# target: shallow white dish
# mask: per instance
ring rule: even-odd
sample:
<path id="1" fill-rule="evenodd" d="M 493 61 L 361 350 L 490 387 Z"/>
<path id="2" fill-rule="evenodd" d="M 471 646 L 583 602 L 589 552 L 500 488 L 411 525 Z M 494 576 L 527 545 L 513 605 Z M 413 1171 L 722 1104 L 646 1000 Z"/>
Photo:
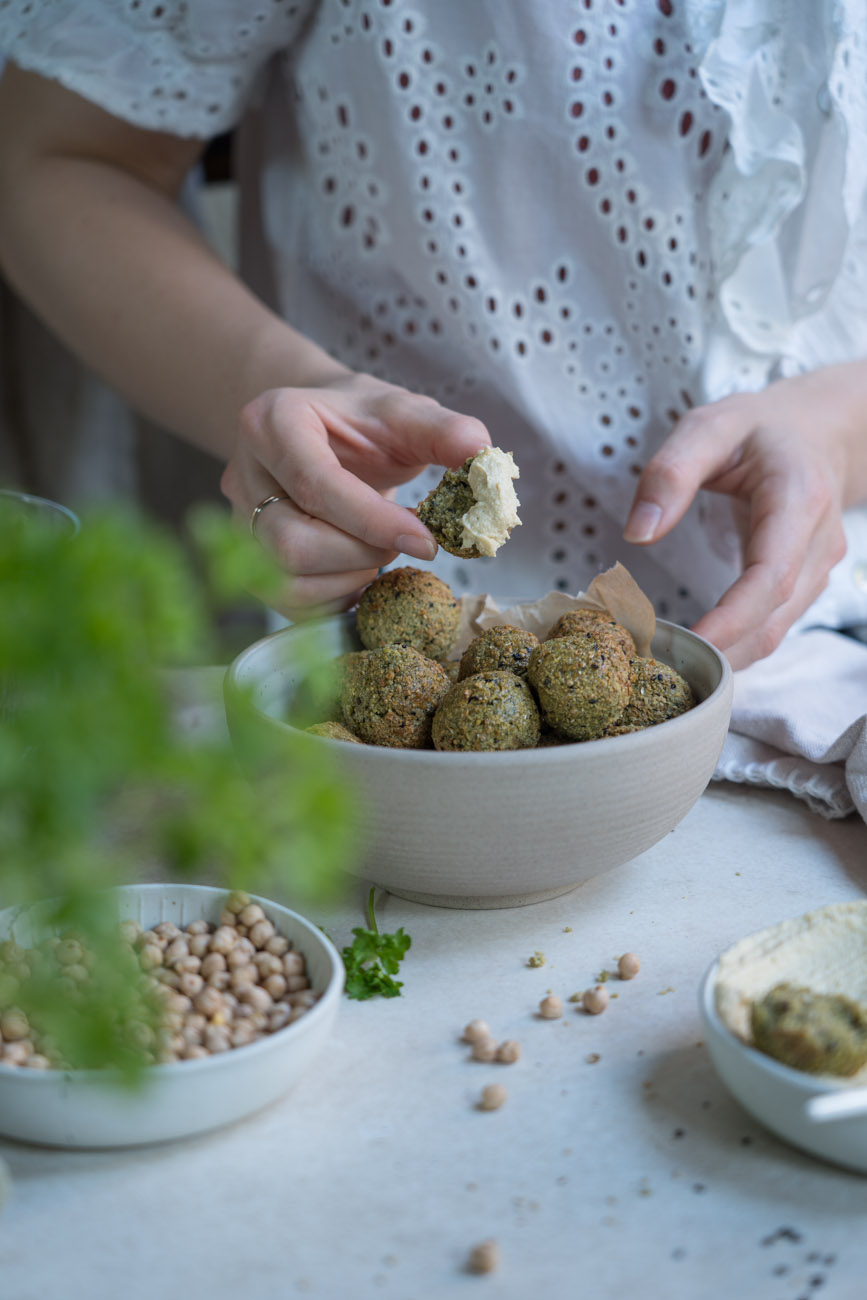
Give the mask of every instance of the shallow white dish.
<path id="1" fill-rule="evenodd" d="M 692 807 L 710 780 L 726 735 L 734 681 L 727 660 L 715 647 L 684 628 L 659 620 L 652 646 L 653 655 L 677 669 L 690 683 L 700 703 L 682 716 L 640 732 L 579 744 L 501 752 L 444 752 L 376 747 L 308 736 L 288 723 L 293 699 L 302 684 L 310 652 L 310 624 L 286 628 L 248 647 L 232 662 L 225 679 L 227 719 L 239 756 L 254 775 L 260 764 L 292 781 L 292 767 L 299 762 L 299 745 L 329 745 L 361 799 L 356 828 L 358 859 L 351 868 L 394 893 L 415 901 L 443 906 L 487 908 L 522 905 L 568 892 L 584 880 L 629 861 L 664 837 Z M 358 647 L 352 615 L 340 615 L 320 622 L 318 652 L 325 659 Z"/>
<path id="2" fill-rule="evenodd" d="M 321 996 L 311 1009 L 292 1024 L 252 1044 L 207 1058 L 154 1066 L 148 1070 L 147 1086 L 134 1094 L 121 1091 L 97 1071 L 32 1070 L 0 1064 L 0 1135 L 43 1145 L 77 1148 L 98 1148 L 148 1144 L 200 1134 L 248 1116 L 286 1093 L 314 1060 L 329 1035 L 340 1004 L 345 972 L 338 952 L 324 934 L 304 917 L 271 901 L 254 897 L 277 927 L 305 957 L 311 985 Z M 150 884 L 117 889 L 119 920 L 134 919 L 146 928 L 169 920 L 182 927 L 197 918 L 216 923 L 222 911 L 228 891 L 207 886 Z M 0 913 L 0 939 L 11 938 L 27 946 L 31 927 L 26 909 L 10 908 Z"/>
<path id="3" fill-rule="evenodd" d="M 699 1007 L 711 1059 L 722 1081 L 735 1099 L 756 1119 L 777 1135 L 798 1148 L 822 1159 L 861 1173 L 867 1173 L 867 1114 L 821 1123 L 809 1120 L 805 1107 L 811 1098 L 840 1092 L 847 1084 L 793 1069 L 748 1045 L 726 1026 L 716 1010 L 716 983 L 720 964 L 716 960 L 705 975 L 700 988 Z"/>

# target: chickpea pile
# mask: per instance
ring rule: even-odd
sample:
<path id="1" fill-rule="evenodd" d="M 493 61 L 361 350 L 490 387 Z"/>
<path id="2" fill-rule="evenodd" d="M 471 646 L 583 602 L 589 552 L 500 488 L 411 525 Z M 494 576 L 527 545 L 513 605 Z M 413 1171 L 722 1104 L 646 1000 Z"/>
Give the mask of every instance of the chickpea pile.
<path id="1" fill-rule="evenodd" d="M 148 1064 L 197 1059 L 247 1045 L 296 1021 L 312 1007 L 319 996 L 310 986 L 304 958 L 251 898 L 241 891 L 230 894 L 217 926 L 203 920 L 193 920 L 183 929 L 166 920 L 145 931 L 134 921 L 121 922 L 121 933 L 139 967 L 142 1019 L 129 1021 L 120 1029 L 127 1042 L 141 1049 Z M 13 999 L 32 969 L 54 961 L 59 986 L 71 995 L 91 977 L 92 957 L 77 937 L 51 937 L 37 949 L 25 949 L 10 939 L 0 945 L 0 1064 L 36 1069 L 69 1068 L 55 1044 L 34 1026 Z M 157 1017 L 147 1016 L 148 1007 L 156 1007 Z"/>

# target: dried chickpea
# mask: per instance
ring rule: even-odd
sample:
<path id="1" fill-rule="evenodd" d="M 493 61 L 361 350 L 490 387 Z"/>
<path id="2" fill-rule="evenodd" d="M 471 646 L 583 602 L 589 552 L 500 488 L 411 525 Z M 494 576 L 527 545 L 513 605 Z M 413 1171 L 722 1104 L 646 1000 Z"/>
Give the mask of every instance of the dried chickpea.
<path id="1" fill-rule="evenodd" d="M 177 974 L 181 975 L 187 973 L 199 973 L 201 966 L 201 958 L 191 954 L 176 961 L 173 968 Z"/>
<path id="2" fill-rule="evenodd" d="M 209 1018 L 222 1008 L 223 1002 L 221 994 L 209 984 L 193 1001 L 194 1009 L 204 1016 Z"/>
<path id="3" fill-rule="evenodd" d="M 472 1019 L 465 1027 L 462 1035 L 463 1041 L 471 1043 L 478 1041 L 480 1039 L 486 1039 L 491 1037 L 491 1032 L 488 1024 L 484 1020 L 478 1019 Z"/>
<path id="4" fill-rule="evenodd" d="M 24 1066 L 32 1054 L 33 1048 L 32 1042 L 28 1039 L 22 1039 L 18 1041 L 4 1043 L 0 1057 L 4 1064 L 12 1066 Z"/>
<path id="5" fill-rule="evenodd" d="M 231 1046 L 229 1032 L 222 1026 L 209 1025 L 205 1032 L 204 1039 L 204 1044 L 208 1052 L 213 1053 L 223 1052 L 229 1050 Z"/>
<path id="6" fill-rule="evenodd" d="M 273 1000 L 277 1001 L 283 997 L 287 991 L 287 982 L 284 976 L 278 973 L 265 976 L 261 986 L 267 991 Z"/>
<path id="7" fill-rule="evenodd" d="M 287 975 L 286 979 L 288 991 L 293 993 L 305 990 L 310 986 L 306 975 L 297 974 L 299 975 Z"/>
<path id="8" fill-rule="evenodd" d="M 182 933 L 179 927 L 175 923 L 167 921 L 163 921 L 153 927 L 153 932 L 161 938 L 165 938 L 169 942 L 179 937 Z"/>
<path id="9" fill-rule="evenodd" d="M 630 980 L 634 978 L 640 971 L 640 961 L 637 955 L 632 952 L 627 952 L 620 957 L 618 961 L 618 973 L 621 979 Z"/>
<path id="10" fill-rule="evenodd" d="M 237 992 L 241 989 L 255 984 L 257 979 L 258 973 L 254 965 L 250 964 L 237 966 L 232 969 L 229 976 L 229 982 L 231 987 Z"/>
<path id="11" fill-rule="evenodd" d="M 318 999 L 318 995 L 313 990 L 308 988 L 308 989 L 287 993 L 284 1000 L 294 1008 L 301 1007 L 307 1009 L 314 1005 Z"/>
<path id="12" fill-rule="evenodd" d="M 277 1002 L 273 1008 L 268 1020 L 268 1028 L 273 1032 L 282 1028 L 288 1023 L 293 1009 L 286 1003 L 282 1002 Z"/>
<path id="13" fill-rule="evenodd" d="M 225 972 L 227 968 L 227 962 L 225 956 L 219 952 L 209 952 L 202 960 L 200 969 L 200 973 L 206 980 L 210 980 L 211 976 L 219 972 Z"/>
<path id="14" fill-rule="evenodd" d="M 120 935 L 123 940 L 130 945 L 134 945 L 141 931 L 140 925 L 135 921 L 131 919 L 126 919 L 119 924 Z"/>
<path id="15" fill-rule="evenodd" d="M 264 911 L 260 905 L 255 903 L 248 903 L 241 911 L 238 915 L 238 919 L 244 925 L 248 927 L 255 925 L 257 922 L 265 919 L 265 915 Z"/>
<path id="16" fill-rule="evenodd" d="M 189 956 L 189 947 L 186 939 L 181 936 L 171 939 L 163 955 L 164 964 L 169 965 L 173 965 L 178 961 Z"/>
<path id="17" fill-rule="evenodd" d="M 51 1062 L 49 1058 L 43 1054 L 35 1052 L 29 1056 L 26 1062 L 26 1068 L 33 1069 L 38 1069 L 42 1070 L 51 1068 Z"/>
<path id="18" fill-rule="evenodd" d="M 492 1238 L 475 1245 L 470 1252 L 466 1266 L 468 1271 L 475 1274 L 487 1274 L 497 1270 L 500 1260 L 498 1243 Z"/>
<path id="19" fill-rule="evenodd" d="M 210 932 L 202 933 L 197 932 L 191 935 L 188 944 L 190 953 L 195 956 L 201 959 L 208 953 L 210 941 Z"/>
<path id="20" fill-rule="evenodd" d="M 224 927 L 230 927 L 234 928 L 238 919 L 235 914 L 229 910 L 224 910 L 221 914 L 219 920 L 219 926 Z"/>
<path id="21" fill-rule="evenodd" d="M 262 979 L 274 974 L 283 975 L 283 970 L 282 963 L 279 957 L 266 951 L 261 951 L 256 953 L 253 959 L 253 963 Z"/>
<path id="22" fill-rule="evenodd" d="M 473 1042 L 472 1047 L 471 1055 L 473 1059 L 484 1062 L 490 1062 L 495 1060 L 498 1045 L 493 1037 L 486 1038 L 478 1038 Z"/>
<path id="23" fill-rule="evenodd" d="M 493 1110 L 498 1109 L 506 1102 L 508 1095 L 507 1090 L 502 1084 L 489 1084 L 482 1088 L 480 1099 L 478 1103 L 478 1108 L 482 1110 Z"/>
<path id="24" fill-rule="evenodd" d="M 276 932 L 276 928 L 270 920 L 263 918 L 251 926 L 249 930 L 249 939 L 256 949 L 262 949 L 267 941 L 273 937 Z"/>
<path id="25" fill-rule="evenodd" d="M 72 980 L 76 983 L 82 983 L 88 980 L 89 976 L 89 972 L 87 967 L 82 961 L 64 966 L 63 972 L 66 979 Z"/>
<path id="26" fill-rule="evenodd" d="M 150 970 L 162 965 L 163 959 L 163 951 L 161 946 L 156 943 L 146 943 L 140 948 L 139 955 L 139 962 L 144 970 Z"/>
<path id="27" fill-rule="evenodd" d="M 513 1063 L 519 1059 L 521 1055 L 521 1048 L 519 1043 L 514 1040 L 505 1040 L 497 1047 L 495 1060 L 499 1062 L 508 1064 Z"/>
<path id="28" fill-rule="evenodd" d="M 185 972 L 180 976 L 179 985 L 179 990 L 189 998 L 194 998 L 201 992 L 205 985 L 205 982 L 200 974 L 193 972 Z"/>
<path id="29" fill-rule="evenodd" d="M 235 947 L 226 954 L 226 964 L 230 969 L 250 966 L 256 950 L 243 946 L 248 942 L 242 939 Z"/>
<path id="30" fill-rule="evenodd" d="M 192 1044 L 185 1047 L 181 1054 L 182 1058 L 186 1060 L 197 1059 L 207 1058 L 210 1054 L 207 1048 L 202 1045 L 196 1044 Z"/>
<path id="31" fill-rule="evenodd" d="M 283 935 L 276 934 L 265 943 L 265 949 L 267 952 L 280 957 L 284 956 L 289 950 L 290 946 L 289 940 Z"/>
<path id="32" fill-rule="evenodd" d="M 30 1026 L 27 1018 L 23 1011 L 14 1007 L 5 1011 L 0 1018 L 0 1033 L 7 1043 L 13 1043 L 27 1038 L 30 1032 Z"/>
<path id="33" fill-rule="evenodd" d="M 55 957 L 58 963 L 65 966 L 68 965 L 78 964 L 82 963 L 83 951 L 81 944 L 76 939 L 65 939 L 57 947 L 55 951 Z"/>
<path id="34" fill-rule="evenodd" d="M 237 941 L 237 932 L 231 927 L 222 925 L 216 929 L 211 938 L 209 946 L 210 951 L 220 953 L 224 955 L 228 954 L 234 947 Z"/>
<path id="35" fill-rule="evenodd" d="M 584 992 L 582 1000 L 583 1009 L 590 1014 L 599 1014 L 605 1011 L 610 1001 L 610 996 L 607 988 L 603 985 L 598 985 Z"/>
<path id="36" fill-rule="evenodd" d="M 250 895 L 244 891 L 232 891 L 229 896 L 226 903 L 226 908 L 231 912 L 236 915 L 242 911 L 250 904 Z"/>
<path id="37" fill-rule="evenodd" d="M 563 1009 L 562 1001 L 558 995 L 550 994 L 540 1001 L 539 1008 L 539 1013 L 542 1018 L 549 1019 L 555 1019 L 561 1017 Z"/>
<path id="38" fill-rule="evenodd" d="M 210 933 L 210 925 L 205 919 L 197 919 L 189 923 L 186 927 L 186 933 L 191 936 L 197 936 L 201 937 Z"/>
<path id="39" fill-rule="evenodd" d="M 287 953 L 282 957 L 284 973 L 289 977 L 297 976 L 304 973 L 306 968 L 304 957 L 296 951 L 287 951 Z"/>
<path id="40" fill-rule="evenodd" d="M 258 985 L 253 985 L 248 988 L 239 989 L 237 994 L 239 1003 L 250 1005 L 257 1011 L 264 1012 L 270 1010 L 273 1004 L 273 1000 L 267 989 Z"/>

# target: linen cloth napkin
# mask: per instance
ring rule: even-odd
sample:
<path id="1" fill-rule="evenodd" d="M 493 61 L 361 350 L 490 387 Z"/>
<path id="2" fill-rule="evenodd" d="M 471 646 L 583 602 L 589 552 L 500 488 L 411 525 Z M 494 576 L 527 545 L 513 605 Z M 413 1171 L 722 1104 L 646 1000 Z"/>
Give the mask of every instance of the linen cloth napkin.
<path id="1" fill-rule="evenodd" d="M 836 629 L 857 628 L 859 635 L 867 636 L 867 507 L 855 507 L 842 516 L 848 549 L 842 561 L 832 570 L 826 589 L 794 626 L 775 653 L 735 674 L 733 708 L 728 736 L 713 778 L 786 789 L 827 818 L 845 817 L 856 810 L 867 822 L 867 644 Z"/>
<path id="2" fill-rule="evenodd" d="M 735 674 L 733 707 L 730 728 L 713 779 L 743 782 L 788 790 L 826 818 L 844 817 L 856 810 L 867 821 L 867 645 L 835 631 L 819 628 L 791 633 L 772 655 Z"/>

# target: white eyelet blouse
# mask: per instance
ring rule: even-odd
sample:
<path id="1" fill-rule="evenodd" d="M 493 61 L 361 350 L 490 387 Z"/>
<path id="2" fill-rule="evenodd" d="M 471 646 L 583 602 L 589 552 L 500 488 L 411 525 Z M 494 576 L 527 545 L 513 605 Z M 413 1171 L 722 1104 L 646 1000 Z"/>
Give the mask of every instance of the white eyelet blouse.
<path id="1" fill-rule="evenodd" d="M 457 589 L 533 597 L 553 588 L 576 591 L 619 558 L 653 598 L 659 615 L 687 624 L 712 605 L 738 573 L 739 549 L 728 501 L 703 493 L 671 536 L 649 550 L 625 546 L 620 537 L 640 470 L 687 407 L 805 369 L 867 355 L 867 48 L 860 0 L 365 0 L 0 0 L 0 48 L 21 65 L 47 75 L 138 126 L 208 138 L 246 119 L 244 267 L 254 286 L 294 324 L 347 364 L 415 389 L 485 421 L 496 444 L 514 452 L 523 524 L 495 559 L 466 563 L 441 553 L 433 567 Z M 399 494 L 406 504 L 419 500 L 441 471 L 431 470 Z"/>

